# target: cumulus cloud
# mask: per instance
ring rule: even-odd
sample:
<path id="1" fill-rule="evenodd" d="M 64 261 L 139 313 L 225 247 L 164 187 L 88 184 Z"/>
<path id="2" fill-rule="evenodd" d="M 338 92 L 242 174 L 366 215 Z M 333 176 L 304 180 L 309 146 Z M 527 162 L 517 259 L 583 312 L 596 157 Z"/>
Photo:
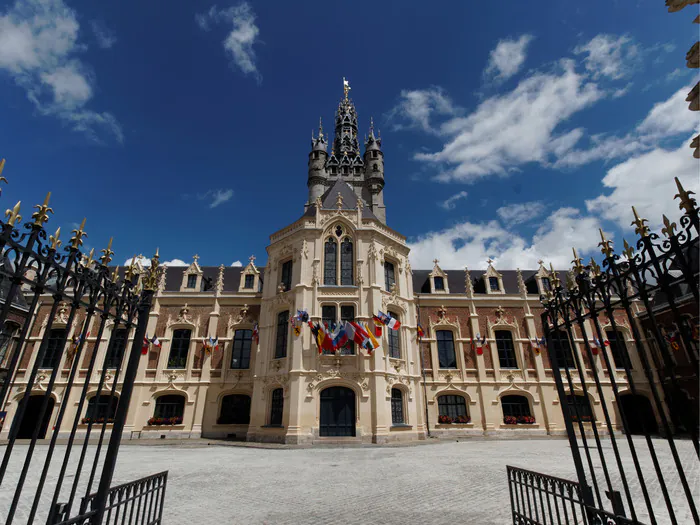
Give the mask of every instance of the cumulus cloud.
<path id="1" fill-rule="evenodd" d="M 234 267 L 240 267 L 242 266 L 242 262 L 240 260 L 236 260 L 229 266 Z"/>
<path id="2" fill-rule="evenodd" d="M 413 128 L 418 128 L 430 133 L 439 133 L 431 124 L 431 118 L 438 116 L 452 116 L 457 114 L 458 110 L 440 87 L 432 87 L 424 90 L 402 90 L 398 104 L 387 114 L 387 118 L 390 122 L 394 130 Z"/>
<path id="3" fill-rule="evenodd" d="M 596 36 L 587 43 L 574 49 L 574 53 L 578 55 L 584 55 L 584 63 L 586 68 L 595 79 L 605 77 L 616 80 L 623 78 L 631 74 L 641 58 L 641 51 L 639 46 L 627 35 L 618 36 L 605 34 L 601 34 Z"/>
<path id="4" fill-rule="evenodd" d="M 115 35 L 112 31 L 108 29 L 101 23 L 94 20 L 90 22 L 90 26 L 94 34 L 99 47 L 106 49 L 113 47 L 117 40 Z"/>
<path id="5" fill-rule="evenodd" d="M 435 98 L 436 87 L 419 93 L 415 92 L 402 92 L 400 101 L 393 113 L 404 120 L 404 126 L 434 129 L 445 140 L 441 151 L 416 153 L 414 158 L 436 168 L 438 174 L 435 178 L 442 182 L 471 182 L 492 175 L 506 176 L 512 168 L 531 162 L 547 164 L 551 156 L 572 147 L 582 134 L 581 130 L 559 131 L 559 127 L 574 114 L 592 105 L 604 95 L 598 87 L 576 71 L 572 60 L 562 60 L 552 72 L 538 72 L 522 80 L 512 91 L 486 99 L 468 116 L 456 116 L 461 111 L 450 104 L 450 117 L 435 129 L 427 118 L 434 114 L 449 114 L 440 109 L 439 102 L 445 97 L 440 90 L 441 99 Z M 415 100 L 422 101 L 417 112 L 405 111 L 406 107 L 416 107 Z"/>
<path id="6" fill-rule="evenodd" d="M 700 180 L 698 176 L 698 160 L 693 158 L 688 147 L 690 136 L 680 148 L 673 150 L 657 148 L 643 154 L 627 159 L 608 170 L 602 182 L 607 191 L 597 197 L 586 201 L 587 212 L 599 215 L 604 218 L 616 222 L 623 230 L 630 230 L 633 217 L 631 209 L 633 204 L 641 215 L 649 220 L 648 227 L 658 230 L 662 223 L 662 215 L 665 214 L 672 220 L 680 215 L 678 205 L 679 201 L 672 197 L 678 192 L 673 177 L 678 177 L 686 190 L 700 193 Z"/>
<path id="7" fill-rule="evenodd" d="M 439 206 L 446 210 L 453 210 L 456 206 L 456 201 L 467 197 L 468 195 L 467 191 L 461 191 L 456 194 L 450 197 L 444 201 L 438 203 Z"/>
<path id="8" fill-rule="evenodd" d="M 466 222 L 458 224 L 440 231 L 431 232 L 409 241 L 411 265 L 415 268 L 431 268 L 433 258 L 438 258 L 443 269 L 470 267 L 474 269 L 485 269 L 486 261 L 490 256 L 495 262 L 496 267 L 507 268 L 538 268 L 537 261 L 541 259 L 551 263 L 556 267 L 569 267 L 572 257 L 571 248 L 575 246 L 581 255 L 594 255 L 597 245 L 599 222 L 597 218 L 584 215 L 579 209 L 565 207 L 557 210 L 544 220 L 530 241 L 518 234 L 506 229 L 496 220 L 478 223 Z"/>
<path id="9" fill-rule="evenodd" d="M 231 56 L 233 64 L 244 74 L 253 76 L 260 85 L 262 77 L 256 64 L 256 55 L 253 46 L 258 41 L 259 29 L 255 22 L 255 15 L 251 7 L 246 1 L 238 5 L 223 10 L 214 5 L 208 12 L 196 15 L 196 21 L 202 30 L 209 31 L 212 23 L 223 23 L 233 26 L 223 42 L 224 48 Z"/>
<path id="10" fill-rule="evenodd" d="M 531 220 L 541 215 L 545 209 L 545 205 L 539 201 L 511 204 L 497 209 L 498 216 L 507 224 L 513 225 L 523 223 Z"/>
<path id="11" fill-rule="evenodd" d="M 127 267 L 132 264 L 132 260 L 136 262 L 141 264 L 142 267 L 150 267 L 150 259 L 144 256 L 140 255 L 133 258 L 129 258 L 124 262 L 123 266 Z"/>
<path id="12" fill-rule="evenodd" d="M 495 81 L 504 81 L 516 74 L 520 69 L 526 58 L 526 49 L 528 45 L 533 39 L 532 35 L 525 34 L 516 40 L 500 40 L 495 48 L 491 51 L 488 64 L 484 72 L 484 77 L 493 79 Z"/>
<path id="13" fill-rule="evenodd" d="M 15 83 L 27 92 L 27 96 L 41 114 L 58 117 L 75 130 L 85 132 L 91 139 L 100 142 L 103 135 L 113 136 L 119 142 L 123 142 L 123 133 L 115 117 L 107 112 L 99 113 L 86 108 L 93 95 L 95 80 L 87 64 L 81 61 L 76 55 L 86 47 L 78 42 L 79 25 L 75 12 L 64 4 L 62 0 L 19 0 L 0 16 L 0 69 L 8 73 Z"/>
<path id="14" fill-rule="evenodd" d="M 182 260 L 178 259 L 174 259 L 172 260 L 163 262 L 162 264 L 163 266 L 176 267 L 185 267 L 189 266 L 189 264 Z"/>

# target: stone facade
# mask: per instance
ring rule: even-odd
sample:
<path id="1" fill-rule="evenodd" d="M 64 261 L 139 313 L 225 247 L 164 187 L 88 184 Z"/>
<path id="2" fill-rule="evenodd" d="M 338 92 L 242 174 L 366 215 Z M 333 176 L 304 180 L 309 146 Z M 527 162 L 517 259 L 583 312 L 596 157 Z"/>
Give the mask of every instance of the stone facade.
<path id="1" fill-rule="evenodd" d="M 253 256 L 245 267 L 200 267 L 196 255 L 189 268 L 168 267 L 161 279 L 149 318 L 147 335 L 157 337 L 162 346 L 151 346 L 141 359 L 124 435 L 125 439 L 176 437 L 240 438 L 255 441 L 310 443 L 336 440 L 379 443 L 426 438 L 428 431 L 439 436 L 506 434 L 563 434 L 563 418 L 546 349 L 537 352 L 531 341 L 542 337 L 540 295 L 549 285 L 550 271 L 543 267 L 529 271 L 498 270 L 489 260 L 486 271 L 443 270 L 436 260 L 432 270 L 412 270 L 405 237 L 387 226 L 383 200 L 384 168 L 381 141 L 371 129 L 361 158 L 357 138 L 357 114 L 346 92 L 336 115 L 336 136 L 329 156 L 322 129 L 313 141 L 309 162 L 309 198 L 301 218 L 271 235 L 265 268 L 257 267 Z M 370 355 L 363 349 L 331 355 L 320 354 L 308 326 L 304 324 L 297 336 L 287 320 L 299 310 L 307 310 L 312 322 L 322 321 L 329 311 L 369 324 L 377 311 L 390 312 L 402 322 L 389 347 L 389 329 L 384 326 L 380 347 Z M 109 324 L 99 340 L 93 327 L 77 377 L 80 385 L 67 394 L 71 355 L 64 352 L 53 394 L 54 404 L 50 425 L 54 425 L 62 404 L 67 404 L 62 434 L 67 434 L 78 406 L 78 396 L 93 352 L 97 351 L 97 363 L 103 363 L 112 333 Z M 6 410 L 10 421 L 34 363 L 35 349 L 49 329 L 66 328 L 69 340 L 82 322 L 78 318 L 69 327 L 61 311 L 50 328 L 45 321 L 53 300 L 47 295 L 32 320 L 32 329 Z M 349 389 L 347 405 L 340 407 L 353 416 L 353 431 L 346 437 L 324 437 L 323 393 L 334 386 Z M 592 382 L 590 367 L 596 367 L 606 395 L 613 395 L 601 360 L 584 360 L 581 350 L 584 338 L 593 339 L 591 327 L 586 325 L 584 334 L 575 332 L 572 350 L 584 361 L 588 378 Z M 164 395 L 182 401 L 181 419 L 170 425 L 148 425 Z M 505 424 L 502 403 L 504 396 L 521 396 L 534 424 Z M 221 413 L 231 398 L 250 406 L 248 423 L 244 417 L 233 422 Z M 250 347 L 249 366 L 243 366 L 232 353 L 236 344 Z M 509 334 L 513 352 L 509 359 L 499 355 L 498 344 L 503 334 Z M 181 361 L 173 360 L 174 339 L 187 335 Z M 589 403 L 597 421 L 603 421 L 599 398 L 591 394 Z M 448 424 L 438 422 L 445 409 L 465 416 Z M 117 377 L 116 395 L 120 390 L 117 366 L 107 372 L 106 392 Z M 48 374 L 40 372 L 32 390 L 42 394 Z M 94 396 L 101 371 L 98 365 L 89 379 Z M 218 348 L 206 350 L 203 340 L 218 337 Z M 623 319 L 618 323 L 627 342 L 633 338 Z M 127 347 L 140 351 L 141 341 L 133 342 L 133 332 L 129 334 Z M 455 353 L 445 357 L 445 339 L 449 337 Z M 616 379 L 624 392 L 626 380 L 622 372 Z M 637 357 L 628 343 L 633 369 Z M 259 342 L 250 336 L 258 326 Z M 425 332 L 421 339 L 418 334 L 419 322 Z M 0 438 L 6 437 L 10 425 L 6 425 Z M 440 404 L 449 397 L 451 408 Z"/>

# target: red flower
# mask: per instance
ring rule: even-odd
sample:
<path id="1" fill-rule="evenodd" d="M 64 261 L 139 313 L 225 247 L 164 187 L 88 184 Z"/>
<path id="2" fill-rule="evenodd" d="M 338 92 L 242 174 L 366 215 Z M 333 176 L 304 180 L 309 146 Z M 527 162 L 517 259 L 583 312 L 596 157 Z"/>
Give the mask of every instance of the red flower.
<path id="1" fill-rule="evenodd" d="M 442 424 L 451 424 L 453 421 L 451 417 L 446 415 L 439 415 L 438 420 L 439 423 Z"/>
<path id="2" fill-rule="evenodd" d="M 517 418 L 514 416 L 505 416 L 504 419 L 504 424 L 510 425 L 514 425 L 518 423 Z"/>

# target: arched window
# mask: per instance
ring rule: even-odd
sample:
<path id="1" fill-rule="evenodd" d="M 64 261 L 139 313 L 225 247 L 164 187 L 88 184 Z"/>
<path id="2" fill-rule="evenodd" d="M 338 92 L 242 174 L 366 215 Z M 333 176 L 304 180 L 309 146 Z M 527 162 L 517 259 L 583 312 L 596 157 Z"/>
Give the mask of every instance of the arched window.
<path id="1" fill-rule="evenodd" d="M 448 330 L 437 330 L 436 334 L 438 353 L 439 368 L 456 368 L 457 366 L 453 335 L 452 331 Z"/>
<path id="2" fill-rule="evenodd" d="M 52 369 L 59 364 L 65 343 L 67 333 L 65 329 L 53 329 L 49 331 L 47 344 L 40 368 L 47 368 Z"/>
<path id="3" fill-rule="evenodd" d="M 403 401 L 403 396 L 401 390 L 397 388 L 391 388 L 391 402 L 392 424 L 405 424 L 404 416 Z"/>
<path id="4" fill-rule="evenodd" d="M 127 344 L 127 336 L 128 332 L 127 329 L 118 329 L 113 332 L 105 358 L 104 367 L 108 369 L 116 369 L 120 368 L 122 360 Z"/>
<path id="5" fill-rule="evenodd" d="M 467 419 L 468 417 L 465 398 L 459 395 L 440 395 L 438 399 L 439 416 L 446 418 L 450 418 L 450 422 L 458 420 L 461 418 Z"/>
<path id="6" fill-rule="evenodd" d="M 88 404 L 86 412 L 86 419 L 89 419 L 93 422 L 106 418 L 108 421 L 113 420 L 116 412 L 118 402 L 118 398 L 114 396 L 104 395 L 94 396 L 88 400 Z"/>
<path id="7" fill-rule="evenodd" d="M 341 278 L 341 285 L 353 285 L 353 244 L 350 238 L 346 237 L 341 244 L 341 266 L 340 270 Z"/>
<path id="8" fill-rule="evenodd" d="M 286 357 L 287 353 L 288 333 L 288 329 L 289 311 L 283 311 L 278 314 L 277 321 L 277 328 L 275 352 L 275 359 Z"/>
<path id="9" fill-rule="evenodd" d="M 178 418 L 182 419 L 184 412 L 185 398 L 180 395 L 164 395 L 157 398 L 155 406 L 154 417 L 159 418 Z"/>
<path id="10" fill-rule="evenodd" d="M 325 242 L 324 257 L 324 285 L 337 285 L 337 244 L 336 239 L 330 238 Z"/>
<path id="11" fill-rule="evenodd" d="M 552 351 L 555 356 L 560 369 L 567 368 L 575 368 L 574 360 L 571 345 L 567 333 L 562 331 L 552 333 L 551 337 L 552 345 Z"/>
<path id="12" fill-rule="evenodd" d="M 389 352 L 389 357 L 399 359 L 401 358 L 401 352 L 399 330 L 387 329 L 388 334 Z M 389 316 L 395 319 L 399 319 L 399 317 L 396 313 L 392 312 L 387 312 Z"/>
<path id="13" fill-rule="evenodd" d="M 593 421 L 594 417 L 588 398 L 582 395 L 576 395 L 566 394 L 566 400 L 568 408 L 572 421 L 578 421 L 579 415 L 582 421 Z"/>
<path id="14" fill-rule="evenodd" d="M 249 424 L 250 420 L 250 413 L 251 399 L 249 395 L 231 394 L 223 397 L 221 404 L 221 411 L 217 423 L 220 424 Z"/>
<path id="15" fill-rule="evenodd" d="M 186 368 L 188 352 L 190 344 L 191 330 L 187 329 L 173 330 L 173 334 L 167 366 L 170 369 L 179 369 Z"/>
<path id="16" fill-rule="evenodd" d="M 531 416 L 530 408 L 528 399 L 524 396 L 518 395 L 506 395 L 501 397 L 501 404 L 504 418 L 509 416 L 517 418 L 523 416 Z"/>
<path id="17" fill-rule="evenodd" d="M 613 331 L 611 330 L 606 332 L 606 336 L 609 342 L 614 364 L 617 369 L 625 369 L 625 365 L 629 369 L 633 368 L 630 360 L 623 333 L 619 331 Z"/>
<path id="18" fill-rule="evenodd" d="M 270 426 L 282 426 L 283 412 L 283 388 L 278 388 L 272 391 L 271 399 L 270 412 Z"/>
<path id="19" fill-rule="evenodd" d="M 231 369 L 248 369 L 250 366 L 250 359 L 252 340 L 252 331 L 247 329 L 242 329 L 240 330 L 236 330 L 233 341 L 231 359 Z"/>
<path id="20" fill-rule="evenodd" d="M 505 369 L 514 368 L 518 368 L 515 350 L 511 331 L 500 330 L 495 332 L 495 336 L 499 359 L 500 367 Z"/>

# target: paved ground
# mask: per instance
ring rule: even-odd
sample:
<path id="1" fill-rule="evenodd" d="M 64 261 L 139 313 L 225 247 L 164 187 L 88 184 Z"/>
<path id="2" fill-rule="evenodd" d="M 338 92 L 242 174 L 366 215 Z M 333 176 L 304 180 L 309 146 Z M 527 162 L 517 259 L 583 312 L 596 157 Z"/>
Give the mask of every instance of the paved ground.
<path id="1" fill-rule="evenodd" d="M 500 440 L 465 439 L 458 442 L 436 442 L 407 446 L 383 446 L 292 448 L 254 448 L 220 443 L 209 445 L 207 441 L 126 445 L 122 447 L 114 483 L 120 483 L 169 469 L 164 521 L 167 525 L 220 524 L 423 524 L 510 524 L 510 506 L 505 466 L 509 464 L 575 480 L 568 441 L 562 439 Z M 3 522 L 21 465 L 19 461 L 12 461 L 8 477 L 0 488 L 0 522 Z M 690 470 L 696 498 L 700 501 L 700 471 L 690 442 L 680 442 L 680 450 Z M 671 468 L 670 456 L 664 442 L 656 441 L 664 466 Z M 26 523 L 27 504 L 22 504 L 15 523 Z M 35 462 L 29 476 L 29 486 L 37 476 L 42 464 Z M 679 484 L 673 484 L 673 497 L 682 503 L 683 497 Z M 663 500 L 659 490 L 651 490 L 654 498 L 662 508 Z M 688 514 L 678 516 L 678 523 L 692 523 Z M 27 445 L 17 445 L 16 452 L 24 455 Z M 650 464 L 645 471 L 650 482 L 653 471 Z M 47 447 L 40 445 L 36 453 L 44 455 Z"/>

